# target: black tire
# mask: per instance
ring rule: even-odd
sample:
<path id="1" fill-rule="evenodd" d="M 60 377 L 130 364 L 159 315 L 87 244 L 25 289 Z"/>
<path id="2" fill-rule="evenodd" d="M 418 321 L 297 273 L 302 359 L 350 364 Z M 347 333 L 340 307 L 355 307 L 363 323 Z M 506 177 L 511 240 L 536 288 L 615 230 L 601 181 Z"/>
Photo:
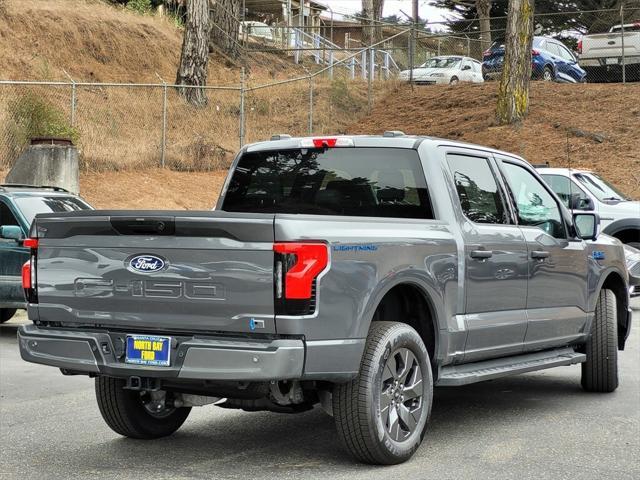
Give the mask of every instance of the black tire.
<path id="1" fill-rule="evenodd" d="M 555 81 L 555 76 L 553 70 L 550 66 L 545 66 L 541 77 L 543 81 Z"/>
<path id="2" fill-rule="evenodd" d="M 109 427 L 115 432 L 123 436 L 138 439 L 154 439 L 170 435 L 180 428 L 188 416 L 191 409 L 190 407 L 172 409 L 157 415 L 151 413 L 144 405 L 140 391 L 124 390 L 125 380 L 116 378 L 100 376 L 96 378 L 95 387 L 97 402 L 103 418 Z"/>
<path id="3" fill-rule="evenodd" d="M 450 85 L 456 85 L 460 82 L 459 81 L 458 77 L 454 76 L 450 79 Z"/>
<path id="4" fill-rule="evenodd" d="M 17 310 L 15 309 L 6 308 L 2 308 L 1 310 L 0 308 L 0 324 L 6 322 L 12 318 L 15 314 Z"/>
<path id="5" fill-rule="evenodd" d="M 617 356 L 618 352 L 617 335 L 616 300 L 614 292 L 606 288 L 600 291 L 590 337 L 586 345 L 587 360 L 582 365 L 582 372 L 581 385 L 587 392 L 613 392 L 618 386 L 618 379 Z"/>
<path id="6" fill-rule="evenodd" d="M 401 463 L 409 459 L 418 448 L 423 438 L 431 411 L 433 392 L 433 381 L 428 352 L 422 340 L 416 331 L 406 324 L 394 322 L 373 322 L 368 335 L 358 377 L 350 382 L 334 386 L 332 406 L 339 438 L 349 452 L 358 460 L 366 463 L 388 465 Z M 398 376 L 391 373 L 393 364 L 397 374 L 403 365 L 399 361 L 406 350 L 412 355 L 412 359 L 405 363 L 404 375 L 406 386 L 397 382 Z M 407 372 L 407 363 L 412 364 Z M 403 417 L 410 421 L 405 424 Z M 409 399 L 405 400 L 405 393 Z"/>

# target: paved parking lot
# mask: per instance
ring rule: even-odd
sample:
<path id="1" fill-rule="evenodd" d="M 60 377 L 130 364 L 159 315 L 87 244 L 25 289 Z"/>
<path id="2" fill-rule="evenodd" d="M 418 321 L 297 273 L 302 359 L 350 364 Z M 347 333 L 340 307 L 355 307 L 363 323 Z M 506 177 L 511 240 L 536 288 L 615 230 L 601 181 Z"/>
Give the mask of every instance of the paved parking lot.
<path id="1" fill-rule="evenodd" d="M 579 388 L 579 366 L 565 367 L 463 387 L 436 389 L 431 427 L 422 446 L 411 462 L 395 467 L 370 467 L 355 463 L 340 449 L 331 418 L 318 409 L 298 416 L 231 411 L 209 406 L 193 410 L 184 427 L 171 438 L 148 442 L 119 438 L 103 423 L 94 400 L 93 382 L 85 377 L 63 377 L 56 369 L 21 362 L 14 335 L 21 318 L 0 326 L 0 478 L 137 478 L 144 479 L 185 478 L 226 478 L 255 479 L 270 478 L 429 479 L 638 479 L 640 474 L 640 310 L 635 310 L 633 330 L 626 351 L 620 353 L 621 387 L 613 394 L 586 394 Z"/>

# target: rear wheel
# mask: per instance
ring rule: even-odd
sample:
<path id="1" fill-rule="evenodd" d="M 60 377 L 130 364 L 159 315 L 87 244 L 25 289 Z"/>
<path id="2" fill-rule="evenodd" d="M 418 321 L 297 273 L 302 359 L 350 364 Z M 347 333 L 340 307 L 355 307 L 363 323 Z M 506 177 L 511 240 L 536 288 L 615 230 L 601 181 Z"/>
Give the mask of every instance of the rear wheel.
<path id="1" fill-rule="evenodd" d="M 139 439 L 154 439 L 170 435 L 180 428 L 189 414 L 191 408 L 174 408 L 165 404 L 166 392 L 143 392 L 123 389 L 126 380 L 102 376 L 96 378 L 95 387 L 97 402 L 103 418 L 107 424 L 114 432 L 127 437 Z"/>
<path id="2" fill-rule="evenodd" d="M 395 322 L 374 322 L 369 332 L 358 377 L 349 383 L 335 385 L 333 395 L 333 412 L 339 437 L 351 454 L 360 461 L 373 464 L 398 464 L 410 458 L 419 446 L 424 435 L 432 404 L 433 382 L 429 358 L 425 345 L 416 331 L 408 325 Z"/>
<path id="3" fill-rule="evenodd" d="M 596 311 L 591 330 L 591 334 L 586 346 L 587 361 L 582 364 L 582 386 L 586 391 L 595 392 L 612 392 L 618 387 L 617 354 L 618 350 L 617 337 L 616 298 L 614 292 L 603 288 L 600 292 L 596 307 Z"/>
<path id="4" fill-rule="evenodd" d="M 546 66 L 543 71 L 542 78 L 545 81 L 550 82 L 555 80 L 555 76 L 553 71 L 551 67 L 547 66 Z"/>
<path id="5" fill-rule="evenodd" d="M 11 319 L 15 314 L 17 310 L 16 309 L 2 308 L 4 309 L 0 309 L 0 323 L 4 323 Z"/>

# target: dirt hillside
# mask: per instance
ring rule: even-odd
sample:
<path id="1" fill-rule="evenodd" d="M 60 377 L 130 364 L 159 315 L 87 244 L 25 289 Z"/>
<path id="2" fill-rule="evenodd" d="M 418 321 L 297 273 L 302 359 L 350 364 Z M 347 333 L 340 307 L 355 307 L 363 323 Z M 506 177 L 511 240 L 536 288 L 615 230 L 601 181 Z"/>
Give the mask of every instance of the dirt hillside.
<path id="1" fill-rule="evenodd" d="M 67 80 L 66 72 L 77 81 L 91 82 L 158 83 L 158 75 L 171 84 L 175 78 L 182 40 L 182 30 L 168 17 L 141 15 L 99 0 L 3 0 L 0 4 L 0 62 L 2 79 L 25 80 Z M 291 73 L 291 62 L 274 55 L 256 54 L 251 71 L 252 78 L 257 80 L 287 76 Z M 239 64 L 230 64 L 215 53 L 211 58 L 208 79 L 209 84 L 222 85 L 239 84 Z"/>
<path id="2" fill-rule="evenodd" d="M 521 155 L 534 164 L 549 162 L 552 166 L 587 168 L 599 172 L 634 198 L 640 197 L 640 84 L 564 85 L 534 82 L 532 87 L 530 116 L 521 125 L 514 127 L 496 126 L 494 119 L 497 85 L 493 82 L 482 85 L 434 86 L 416 87 L 403 86 L 377 104 L 369 116 L 351 126 L 349 133 L 377 133 L 383 130 L 401 130 L 409 134 L 427 135 L 482 144 Z M 569 143 L 570 163 L 567 154 L 567 138 Z"/>

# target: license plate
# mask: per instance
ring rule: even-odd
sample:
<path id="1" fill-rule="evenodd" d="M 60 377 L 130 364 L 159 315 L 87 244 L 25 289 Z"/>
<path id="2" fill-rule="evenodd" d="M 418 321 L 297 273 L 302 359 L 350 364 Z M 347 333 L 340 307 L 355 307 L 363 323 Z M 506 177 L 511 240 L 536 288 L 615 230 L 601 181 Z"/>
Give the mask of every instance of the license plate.
<path id="1" fill-rule="evenodd" d="M 125 362 L 139 365 L 158 366 L 170 366 L 170 355 L 171 337 L 129 335 L 127 339 Z"/>
<path id="2" fill-rule="evenodd" d="M 618 58 L 606 58 L 606 64 L 611 65 L 617 65 L 619 62 Z"/>

